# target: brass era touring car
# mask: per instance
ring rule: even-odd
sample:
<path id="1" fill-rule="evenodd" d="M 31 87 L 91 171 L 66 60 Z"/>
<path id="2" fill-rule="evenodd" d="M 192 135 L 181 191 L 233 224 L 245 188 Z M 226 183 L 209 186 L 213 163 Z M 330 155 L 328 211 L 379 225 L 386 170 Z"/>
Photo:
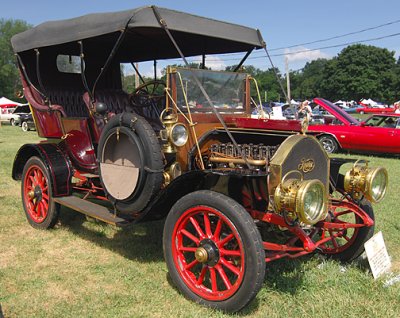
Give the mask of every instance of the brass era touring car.
<path id="1" fill-rule="evenodd" d="M 350 261 L 362 254 L 364 242 L 373 234 L 374 218 L 371 203 L 382 200 L 387 186 L 387 171 L 383 168 L 371 168 L 364 162 L 353 162 L 346 174 L 339 174 L 339 168 L 349 160 L 330 159 L 317 140 L 306 133 L 307 124 L 294 120 L 283 121 L 269 119 L 252 97 L 252 92 L 258 92 L 257 83 L 245 73 L 238 71 L 252 50 L 266 49 L 259 30 L 152 6 L 115 13 L 93 14 L 68 20 L 47 22 L 13 37 L 12 44 L 17 58 L 25 95 L 31 106 L 38 134 L 45 139 L 37 144 L 27 144 L 21 147 L 15 158 L 12 175 L 15 180 L 22 180 L 22 202 L 29 223 L 35 228 L 46 229 L 56 225 L 61 205 L 109 223 L 119 226 L 166 218 L 163 237 L 165 259 L 172 281 L 186 297 L 202 304 L 227 311 L 237 311 L 247 305 L 256 295 L 263 283 L 266 263 L 283 258 L 294 258 L 317 251 L 343 261 Z M 164 81 L 155 79 L 144 83 L 131 92 L 123 91 L 121 80 L 121 63 L 134 63 L 181 58 L 186 67 L 167 67 Z M 233 72 L 217 72 L 206 69 L 206 55 L 243 52 L 243 58 Z M 187 56 L 202 56 L 201 68 L 188 68 Z M 251 118 L 252 107 L 256 107 L 260 118 Z M 99 199 L 106 201 L 104 205 L 98 204 Z"/>

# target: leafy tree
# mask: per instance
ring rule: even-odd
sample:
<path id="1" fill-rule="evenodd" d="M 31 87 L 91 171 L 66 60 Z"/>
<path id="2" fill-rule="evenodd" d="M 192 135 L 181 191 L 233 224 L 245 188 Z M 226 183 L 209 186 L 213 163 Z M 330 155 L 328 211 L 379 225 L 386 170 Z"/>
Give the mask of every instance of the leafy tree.
<path id="1" fill-rule="evenodd" d="M 0 96 L 6 96 L 12 98 L 16 90 L 21 89 L 21 86 L 13 52 L 10 41 L 12 36 L 18 33 L 22 32 L 26 30 L 30 27 L 25 21 L 20 20 L 0 19 Z"/>
<path id="2" fill-rule="evenodd" d="M 309 99 L 322 95 L 320 84 L 323 79 L 324 79 L 326 67 L 330 61 L 326 59 L 318 59 L 310 62 L 307 62 L 302 71 L 303 72 L 292 72 L 290 75 L 291 81 L 291 85 L 292 97 L 296 99 L 302 99 L 300 100 Z"/>
<path id="3" fill-rule="evenodd" d="M 329 61 L 325 68 L 325 73 L 324 78 L 321 83 L 321 91 L 324 96 L 331 99 L 353 99 L 370 98 L 386 102 L 394 99 L 394 85 L 396 80 L 394 71 L 395 67 L 395 62 L 394 53 L 386 49 L 358 44 L 344 48 L 338 56 Z"/>

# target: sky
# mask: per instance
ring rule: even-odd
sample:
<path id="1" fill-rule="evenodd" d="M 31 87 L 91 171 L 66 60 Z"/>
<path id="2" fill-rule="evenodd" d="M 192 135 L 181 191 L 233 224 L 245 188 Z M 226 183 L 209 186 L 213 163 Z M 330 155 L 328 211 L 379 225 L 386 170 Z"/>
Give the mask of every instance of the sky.
<path id="1" fill-rule="evenodd" d="M 229 0 L 176 1 L 168 0 L 160 1 L 88 0 L 70 0 L 66 1 L 46 0 L 1 0 L 0 18 L 25 20 L 32 25 L 36 25 L 46 21 L 71 18 L 89 13 L 117 11 L 135 8 L 153 4 L 158 6 L 177 10 L 252 27 L 260 30 L 269 50 L 273 63 L 283 72 L 285 68 L 285 57 L 287 57 L 290 70 L 298 70 L 304 67 L 305 63 L 318 58 L 333 58 L 346 46 L 343 44 L 366 41 L 362 44 L 373 45 L 394 51 L 397 59 L 400 53 L 400 0 L 379 1 L 375 0 L 338 0 L 334 1 L 314 0 L 295 0 L 277 1 L 259 0 L 237 1 Z M 222 69 L 228 65 L 237 63 L 243 55 L 229 55 L 218 57 L 209 57 L 206 64 L 215 69 Z M 264 69 L 272 67 L 268 60 L 263 52 L 253 52 L 246 63 Z M 150 64 L 144 64 L 141 69 L 145 76 L 152 73 Z M 336 39 L 309 44 L 304 44 L 326 39 L 336 37 Z M 344 37 L 337 37 L 349 33 L 357 33 Z M 374 28 L 363 32 L 358 31 Z M 387 37 L 379 40 L 372 39 Z"/>

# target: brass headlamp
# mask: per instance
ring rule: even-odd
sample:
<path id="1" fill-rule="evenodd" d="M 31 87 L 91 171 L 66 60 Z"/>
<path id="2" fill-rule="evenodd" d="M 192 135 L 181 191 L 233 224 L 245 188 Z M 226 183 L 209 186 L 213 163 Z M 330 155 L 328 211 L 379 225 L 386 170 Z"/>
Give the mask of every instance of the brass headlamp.
<path id="1" fill-rule="evenodd" d="M 303 180 L 303 175 L 297 171 L 290 171 L 282 178 L 282 182 L 276 187 L 274 194 L 274 200 L 276 207 L 278 213 L 287 212 L 298 218 L 302 222 L 306 224 L 312 225 L 325 218 L 328 212 L 327 203 L 327 197 L 325 188 L 322 182 L 316 179 L 310 180 Z M 299 174 L 301 178 L 297 178 L 286 179 L 289 175 L 295 172 Z"/>
<path id="2" fill-rule="evenodd" d="M 352 169 L 347 172 L 344 179 L 344 190 L 350 194 L 354 199 L 360 199 L 363 195 L 369 200 L 374 203 L 381 201 L 385 195 L 388 183 L 388 174 L 386 169 L 382 167 L 372 168 L 368 166 L 368 162 L 364 161 L 356 161 L 353 166 Z"/>
<path id="3" fill-rule="evenodd" d="M 178 123 L 178 114 L 170 110 L 165 110 L 161 113 L 160 118 L 162 122 L 165 127 L 166 128 L 160 131 L 160 137 L 165 143 L 162 150 L 166 153 L 176 153 L 176 147 L 181 147 L 185 145 L 188 139 L 188 131 L 185 125 Z"/>

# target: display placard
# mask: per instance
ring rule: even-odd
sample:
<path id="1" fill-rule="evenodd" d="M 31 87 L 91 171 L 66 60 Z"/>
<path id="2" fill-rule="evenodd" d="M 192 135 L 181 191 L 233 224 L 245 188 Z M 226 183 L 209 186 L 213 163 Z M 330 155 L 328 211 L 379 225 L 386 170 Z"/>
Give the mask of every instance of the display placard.
<path id="1" fill-rule="evenodd" d="M 384 241 L 382 232 L 378 232 L 364 244 L 365 249 L 370 266 L 374 279 L 376 279 L 385 273 L 389 272 L 391 265 L 391 261 L 386 248 Z"/>

